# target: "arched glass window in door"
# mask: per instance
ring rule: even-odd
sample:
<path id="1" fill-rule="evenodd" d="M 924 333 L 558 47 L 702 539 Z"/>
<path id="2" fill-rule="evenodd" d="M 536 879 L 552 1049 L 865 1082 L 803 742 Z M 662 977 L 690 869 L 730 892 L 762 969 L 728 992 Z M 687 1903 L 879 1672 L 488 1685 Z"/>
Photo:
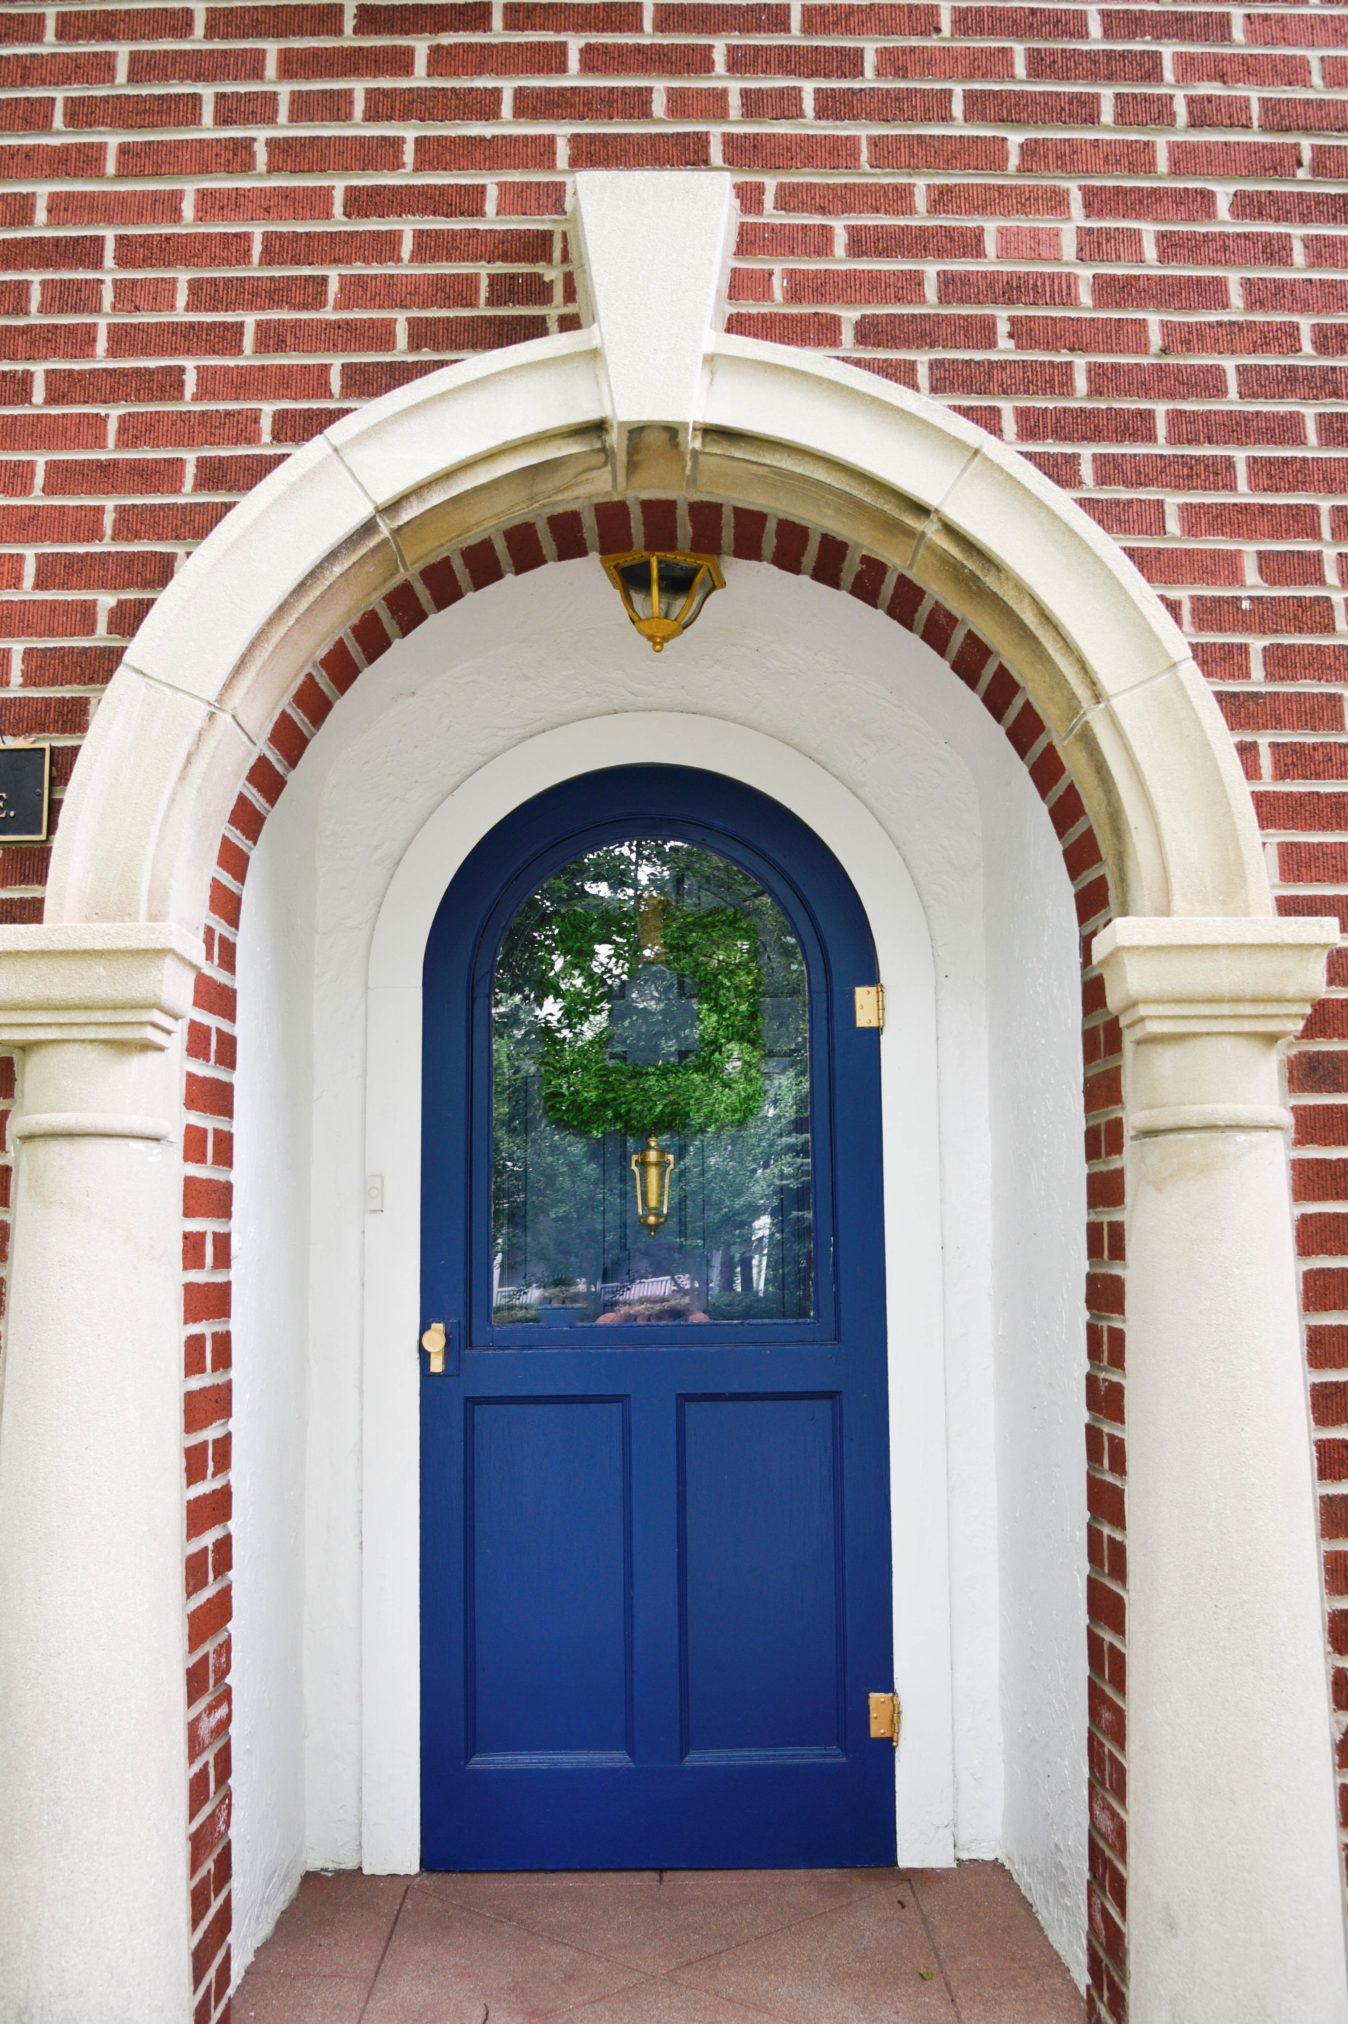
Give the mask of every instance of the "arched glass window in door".
<path id="1" fill-rule="evenodd" d="M 492 1094 L 491 1228 L 492 1318 L 497 1326 L 573 1327 L 579 1324 L 790 1322 L 815 1312 L 808 981 L 802 948 L 779 904 L 746 869 L 704 846 L 647 835 L 596 847 L 555 872 L 526 899 L 507 926 L 496 961 L 491 998 Z"/>

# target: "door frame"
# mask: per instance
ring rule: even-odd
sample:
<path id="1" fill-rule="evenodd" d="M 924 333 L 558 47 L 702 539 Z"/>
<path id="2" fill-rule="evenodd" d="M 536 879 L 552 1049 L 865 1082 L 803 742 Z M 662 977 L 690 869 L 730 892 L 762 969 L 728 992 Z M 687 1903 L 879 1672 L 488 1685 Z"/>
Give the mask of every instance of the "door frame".
<path id="1" fill-rule="evenodd" d="M 881 1047 L 888 1336 L 895 1675 L 906 1711 L 895 1785 L 899 1862 L 936 1867 L 954 1862 L 953 1748 L 935 974 L 927 923 L 913 880 L 892 838 L 850 790 L 799 751 L 745 726 L 668 712 L 631 712 L 579 721 L 529 739 L 484 765 L 430 814 L 391 876 L 372 936 L 367 1002 L 366 1171 L 382 1178 L 382 1206 L 366 1215 L 363 1384 L 362 1847 L 366 1872 L 408 1873 L 420 1862 L 419 1387 L 422 965 L 431 925 L 453 875 L 477 842 L 520 803 L 569 778 L 605 767 L 660 762 L 719 772 L 782 801 L 815 830 L 851 878 L 868 917 L 887 998 Z"/>

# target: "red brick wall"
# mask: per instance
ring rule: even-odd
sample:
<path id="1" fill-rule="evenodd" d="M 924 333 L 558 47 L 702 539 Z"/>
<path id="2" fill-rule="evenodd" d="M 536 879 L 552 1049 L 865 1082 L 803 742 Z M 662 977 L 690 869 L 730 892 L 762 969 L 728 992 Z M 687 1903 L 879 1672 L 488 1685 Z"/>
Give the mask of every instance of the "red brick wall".
<path id="1" fill-rule="evenodd" d="M 197 978 L 187 1036 L 184 1084 L 183 1276 L 188 1748 L 191 1916 L 197 2024 L 213 2024 L 228 2000 L 230 1976 L 231 1664 L 232 1570 L 230 1243 L 235 994 L 232 979 L 239 896 L 218 880 L 212 887 L 205 937 L 206 965 Z M 222 863 L 237 868 L 222 845 Z"/>
<path id="2" fill-rule="evenodd" d="M 0 6 L 0 583 L 8 609 L 0 732 L 53 736 L 61 783 L 124 642 L 191 546 L 290 448 L 354 405 L 458 355 L 565 327 L 573 316 L 564 230 L 567 172 L 579 166 L 708 165 L 734 170 L 745 215 L 733 284 L 735 329 L 830 351 L 932 395 L 1018 446 L 1116 536 L 1172 605 L 1239 739 L 1286 911 L 1341 910 L 1348 876 L 1343 634 L 1348 462 L 1348 21 L 1331 7 L 820 5 L 810 0 L 302 0 L 282 5 L 154 5 Z M 1314 1408 L 1320 1439 L 1334 1703 L 1348 1726 L 1348 1050 L 1348 959 L 1291 1062 Z M 228 1232 L 200 1194 L 185 1243 L 194 1287 L 187 1335 L 197 1904 L 209 1934 L 225 1884 L 221 1666 L 227 1653 L 227 1315 L 219 1310 Z M 1092 1336 L 1093 1751 L 1097 1770 L 1095 1933 L 1119 1958 L 1122 1707 L 1102 1692 L 1122 1668 L 1121 1350 L 1104 1305 Z M 191 1186 L 219 1187 L 229 1159 L 227 1122 L 211 1110 L 224 1077 L 232 923 L 222 916 L 195 1046 Z M 39 917 L 45 852 L 0 852 L 0 919 Z M 1092 1146 L 1117 1158 L 1117 1080 L 1092 1053 Z M 1098 1177 L 1093 1259 L 1115 1223 L 1117 1178 Z M 1097 1962 L 1102 2002 L 1116 2015 L 1122 1999 Z"/>

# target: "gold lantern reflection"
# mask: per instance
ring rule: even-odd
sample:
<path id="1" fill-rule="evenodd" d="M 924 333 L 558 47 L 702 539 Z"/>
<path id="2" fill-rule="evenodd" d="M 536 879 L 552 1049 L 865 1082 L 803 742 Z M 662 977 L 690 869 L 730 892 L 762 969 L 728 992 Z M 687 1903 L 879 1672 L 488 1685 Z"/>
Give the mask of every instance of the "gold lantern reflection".
<path id="1" fill-rule="evenodd" d="M 643 1150 L 631 1157 L 630 1163 L 635 1177 L 638 1219 L 652 1237 L 666 1220 L 668 1213 L 670 1176 L 675 1163 L 674 1156 L 661 1147 L 657 1132 L 653 1128 L 648 1134 Z"/>
<path id="2" fill-rule="evenodd" d="M 679 637 L 694 623 L 710 595 L 725 584 L 719 561 L 714 556 L 680 552 L 634 551 L 601 557 L 604 569 L 621 596 L 630 621 L 658 654 L 668 641 Z"/>

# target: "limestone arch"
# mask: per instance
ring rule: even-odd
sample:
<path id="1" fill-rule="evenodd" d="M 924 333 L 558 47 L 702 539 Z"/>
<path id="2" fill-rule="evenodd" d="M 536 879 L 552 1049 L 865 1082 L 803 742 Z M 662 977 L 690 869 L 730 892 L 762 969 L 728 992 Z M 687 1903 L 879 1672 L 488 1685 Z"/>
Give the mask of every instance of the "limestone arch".
<path id="1" fill-rule="evenodd" d="M 1273 912 L 1250 797 L 1218 709 L 1175 623 L 1111 539 L 1025 459 L 938 404 L 854 368 L 798 350 L 715 333 L 708 313 L 693 343 L 693 399 L 671 367 L 637 416 L 621 411 L 634 334 L 633 275 L 624 274 L 589 326 L 433 372 L 353 413 L 292 456 L 227 515 L 156 602 L 104 696 L 67 792 L 47 890 L 46 921 L 168 921 L 197 932 L 214 848 L 237 787 L 296 673 L 370 604 L 439 555 L 538 513 L 636 492 L 686 495 L 795 516 L 903 571 L 958 613 L 1016 670 L 1078 781 L 1122 912 L 1154 916 L 1255 917 Z M 713 187 L 719 179 L 662 175 L 655 181 Z M 603 273 L 605 242 L 592 226 L 592 263 Z"/>
<path id="2" fill-rule="evenodd" d="M 290 459 L 225 519 L 156 604 L 104 698 L 66 794 L 42 927 L 5 930 L 0 1039 L 29 1050 L 7 1403 L 9 1454 L 26 1444 L 25 1472 L 0 1470 L 0 1561 L 22 1543 L 30 1484 L 75 1482 L 88 1457 L 50 1393 L 61 1352 L 103 1292 L 134 1282 L 116 1326 L 139 1343 L 172 1328 L 162 1176 L 128 1199 L 127 1220 L 58 1224 L 61 1206 L 110 1189 L 149 1144 L 176 1134 L 177 1101 L 153 1067 L 186 1008 L 218 843 L 242 781 L 301 669 L 363 611 L 438 556 L 547 510 L 635 494 L 670 494 L 791 515 L 907 574 L 967 621 L 1016 672 L 1076 779 L 1122 916 L 1096 947 L 1130 1040 L 1127 1106 L 1137 1147 L 1130 1243 L 1144 1370 L 1134 1574 L 1142 1680 L 1132 1744 L 1147 1775 L 1131 1816 L 1133 2015 L 1154 2024 L 1178 1988 L 1202 1991 L 1202 2020 L 1293 2009 L 1347 2020 L 1303 1403 L 1287 1381 L 1295 1314 L 1275 1048 L 1314 998 L 1327 924 L 1275 918 L 1250 798 L 1216 706 L 1160 601 L 1095 525 L 1017 455 L 931 402 L 838 363 L 718 332 L 734 215 L 728 178 L 664 174 L 577 178 L 585 322 L 578 330 L 428 375 L 340 422 Z M 120 1862 L 107 1847 L 109 1761 L 164 1763 L 178 1730 L 176 1702 L 114 1688 L 87 1739 L 78 1806 L 52 1808 L 24 1775 L 4 1831 L 9 1945 L 0 1976 L 39 2015 L 73 1905 L 66 1883 L 76 1843 L 93 1888 Z M 144 2015 L 187 2016 L 185 1938 L 160 1900 L 184 1862 L 180 1794 L 162 1777 L 138 1827 L 162 1890 L 147 1893 L 134 1850 L 97 1906 L 98 1962 L 66 1956 L 87 2005 L 120 2020 L 131 1988 Z M 17 1765 L 62 1686 L 60 1641 L 26 1631 L 80 1605 L 100 1570 L 59 1566 L 10 1592 L 14 1645 L 45 1654 L 27 1673 L 0 1665 L 1 1774 Z M 112 1678 L 134 1675 L 136 1636 L 182 1623 L 178 1571 L 160 1551 L 118 1561 L 126 1596 Z M 112 1556 L 124 1514 L 133 1533 L 180 1522 L 162 1412 L 140 1439 L 143 1481 L 117 1484 L 100 1548 Z M 1238 1637 L 1197 1624 L 1206 1581 L 1203 1541 L 1220 1508 L 1220 1539 L 1247 1583 Z M 1196 1455 L 1190 1432 L 1219 1370 L 1229 1394 Z M 1219 1768 L 1242 1755 L 1245 1797 L 1212 1804 Z M 1215 1681 L 1226 1693 L 1221 1721 L 1197 1719 Z"/>

